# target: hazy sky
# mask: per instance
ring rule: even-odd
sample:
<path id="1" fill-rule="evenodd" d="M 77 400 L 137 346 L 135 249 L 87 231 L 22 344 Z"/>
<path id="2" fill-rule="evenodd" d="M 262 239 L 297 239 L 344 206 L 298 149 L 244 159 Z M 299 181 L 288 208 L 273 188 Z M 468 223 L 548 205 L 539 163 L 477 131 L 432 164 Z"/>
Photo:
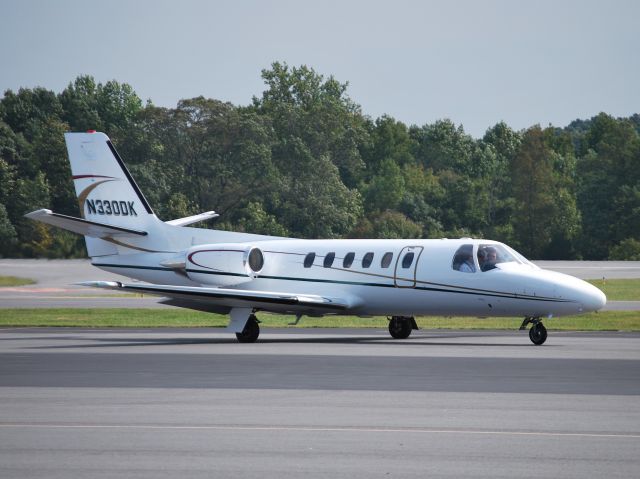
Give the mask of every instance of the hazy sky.
<path id="1" fill-rule="evenodd" d="M 448 117 L 476 137 L 501 119 L 517 130 L 535 124 L 564 126 L 576 118 L 588 118 L 601 111 L 620 117 L 640 112 L 640 1 L 402 1 L 271 1 L 105 0 L 101 2 L 62 0 L 0 0 L 0 90 L 42 86 L 59 92 L 79 74 L 91 74 L 101 83 L 113 79 L 130 84 L 144 100 L 149 98 L 157 105 L 173 107 L 179 99 L 202 95 L 245 106 L 264 89 L 259 72 L 275 61 L 306 65 L 349 84 L 348 94 L 372 118 L 388 114 L 408 124 L 424 124 Z"/>

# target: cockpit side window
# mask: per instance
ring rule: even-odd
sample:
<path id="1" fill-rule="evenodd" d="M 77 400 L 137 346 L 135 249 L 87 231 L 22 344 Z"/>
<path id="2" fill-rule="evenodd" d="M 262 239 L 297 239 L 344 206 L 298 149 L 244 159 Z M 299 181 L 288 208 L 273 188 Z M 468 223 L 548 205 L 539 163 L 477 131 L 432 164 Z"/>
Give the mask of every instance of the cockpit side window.
<path id="1" fill-rule="evenodd" d="M 454 256 L 452 264 L 452 268 L 457 271 L 468 273 L 472 273 L 476 272 L 476 267 L 475 263 L 473 259 L 473 244 L 466 244 L 459 247 Z"/>
<path id="2" fill-rule="evenodd" d="M 478 248 L 478 260 L 481 271 L 485 272 L 496 268 L 498 264 L 511 262 L 521 264 L 522 262 L 518 257 L 509 252 L 506 248 L 499 244 L 481 244 Z"/>

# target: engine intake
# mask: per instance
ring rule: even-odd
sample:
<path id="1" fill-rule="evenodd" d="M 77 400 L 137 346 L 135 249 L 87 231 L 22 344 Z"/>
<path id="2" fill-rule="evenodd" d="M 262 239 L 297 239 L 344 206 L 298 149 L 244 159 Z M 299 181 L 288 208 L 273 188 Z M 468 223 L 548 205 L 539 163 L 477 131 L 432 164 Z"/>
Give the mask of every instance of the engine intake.
<path id="1" fill-rule="evenodd" d="M 262 270 L 265 262 L 264 255 L 260 249 L 251 245 L 237 244 L 221 244 L 199 245 L 188 250 L 186 256 L 186 272 L 189 278 L 200 283 L 221 286 L 236 285 L 255 279 Z"/>

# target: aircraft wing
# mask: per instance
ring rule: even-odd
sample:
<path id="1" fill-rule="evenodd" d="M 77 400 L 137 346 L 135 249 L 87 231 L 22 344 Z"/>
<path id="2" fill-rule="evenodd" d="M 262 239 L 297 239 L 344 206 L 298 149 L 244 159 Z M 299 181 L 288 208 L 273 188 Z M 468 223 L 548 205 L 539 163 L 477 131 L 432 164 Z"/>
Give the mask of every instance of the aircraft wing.
<path id="1" fill-rule="evenodd" d="M 31 212 L 25 215 L 25 217 L 87 236 L 99 238 L 118 236 L 146 236 L 147 232 L 100 223 L 57 213 L 55 213 L 48 209 L 42 209 Z"/>
<path id="2" fill-rule="evenodd" d="M 327 313 L 338 313 L 354 306 L 351 302 L 338 298 L 333 298 L 317 295 L 235 289 L 148 284 L 144 283 L 136 284 L 127 284 L 111 281 L 93 281 L 79 283 L 79 285 L 139 293 L 144 293 L 172 298 L 188 303 L 211 303 L 230 308 L 248 307 L 270 311 L 323 311 Z"/>

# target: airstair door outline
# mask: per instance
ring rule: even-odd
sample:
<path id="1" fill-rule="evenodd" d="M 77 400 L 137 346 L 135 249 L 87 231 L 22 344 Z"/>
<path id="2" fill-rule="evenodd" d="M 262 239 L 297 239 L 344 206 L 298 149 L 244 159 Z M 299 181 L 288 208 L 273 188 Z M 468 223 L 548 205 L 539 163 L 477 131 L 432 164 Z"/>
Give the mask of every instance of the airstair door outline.
<path id="1" fill-rule="evenodd" d="M 424 248 L 421 246 L 405 246 L 400 252 L 395 263 L 394 278 L 394 283 L 396 287 L 411 288 L 416 288 L 416 276 L 418 263 Z"/>

